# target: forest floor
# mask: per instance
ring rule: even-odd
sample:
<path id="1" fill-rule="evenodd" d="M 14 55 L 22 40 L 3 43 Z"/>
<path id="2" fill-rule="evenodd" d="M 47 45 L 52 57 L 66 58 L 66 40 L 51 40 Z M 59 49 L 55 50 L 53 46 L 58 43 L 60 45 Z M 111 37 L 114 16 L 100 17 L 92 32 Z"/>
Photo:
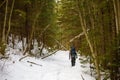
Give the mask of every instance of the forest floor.
<path id="1" fill-rule="evenodd" d="M 11 58 L 5 59 L 0 60 L 0 80 L 95 80 L 95 78 L 91 76 L 90 75 L 90 70 L 89 65 L 88 63 L 84 64 L 81 64 L 79 58 L 77 58 L 76 63 L 77 64 L 73 67 L 71 67 L 71 63 L 69 59 L 69 51 L 59 51 L 54 54 L 53 55 L 43 59 L 38 59 L 31 57 L 27 57 L 23 59 L 20 62 L 19 59 L 24 56 L 16 54 L 14 53 L 18 53 L 20 52 L 11 51 L 9 57 Z M 85 67 L 82 67 L 83 66 Z"/>

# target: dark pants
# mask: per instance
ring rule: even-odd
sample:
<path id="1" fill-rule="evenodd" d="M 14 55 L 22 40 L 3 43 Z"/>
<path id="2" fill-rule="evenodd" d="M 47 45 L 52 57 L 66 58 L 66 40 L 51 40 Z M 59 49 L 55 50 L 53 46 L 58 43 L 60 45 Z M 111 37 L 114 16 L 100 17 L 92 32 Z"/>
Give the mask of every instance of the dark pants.
<path id="1" fill-rule="evenodd" d="M 71 60 L 71 65 L 74 66 L 75 66 L 75 61 L 76 61 L 75 57 L 72 57 Z"/>

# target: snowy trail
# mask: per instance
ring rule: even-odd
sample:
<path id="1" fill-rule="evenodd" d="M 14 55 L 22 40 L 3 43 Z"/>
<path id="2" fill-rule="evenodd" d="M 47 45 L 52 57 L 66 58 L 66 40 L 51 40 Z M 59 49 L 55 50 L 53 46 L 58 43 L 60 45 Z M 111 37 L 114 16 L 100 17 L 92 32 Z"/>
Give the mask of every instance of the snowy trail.
<path id="1" fill-rule="evenodd" d="M 79 60 L 77 58 L 76 65 L 75 67 L 71 67 L 71 63 L 70 63 L 68 51 L 58 51 L 57 53 L 47 58 L 43 59 L 37 59 L 29 57 L 28 57 L 24 59 L 20 62 L 17 60 L 21 58 L 21 56 L 17 55 L 12 56 L 12 58 L 8 61 L 7 61 L 5 66 L 3 70 L 1 71 L 0 76 L 0 80 L 83 80 L 81 76 L 81 75 L 83 76 L 85 80 L 95 80 L 94 78 L 89 75 L 83 72 L 86 71 L 79 65 L 81 65 Z M 34 62 L 41 65 L 43 66 L 41 66 L 35 65 L 27 62 L 28 61 Z M 13 61 L 15 61 L 14 65 L 13 62 Z"/>

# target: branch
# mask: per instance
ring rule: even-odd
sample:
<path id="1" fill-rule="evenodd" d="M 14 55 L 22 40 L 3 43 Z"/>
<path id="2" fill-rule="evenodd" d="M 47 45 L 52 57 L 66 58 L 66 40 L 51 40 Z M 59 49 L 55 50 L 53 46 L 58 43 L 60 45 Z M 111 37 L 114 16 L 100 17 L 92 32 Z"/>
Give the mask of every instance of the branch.
<path id="1" fill-rule="evenodd" d="M 71 38 L 69 42 L 73 42 L 76 38 L 82 37 L 80 36 L 85 35 L 85 33 L 83 32 L 77 35 L 73 38 L 72 39 Z M 87 29 L 87 33 L 89 30 L 90 29 Z"/>
<path id="2" fill-rule="evenodd" d="M 7 0 L 5 0 L 4 0 L 0 6 L 1 8 L 2 6 L 6 1 Z"/>
<path id="3" fill-rule="evenodd" d="M 42 66 L 41 64 L 38 64 L 34 62 L 28 61 L 27 62 L 35 65 Z"/>
<path id="4" fill-rule="evenodd" d="M 41 37 L 45 31 L 49 28 L 50 24 L 48 24 L 41 33 L 39 37 Z"/>
<path id="5" fill-rule="evenodd" d="M 57 50 L 53 52 L 52 53 L 45 56 L 40 59 L 43 59 L 52 55 L 56 53 L 58 50 Z"/>
<path id="6" fill-rule="evenodd" d="M 82 79 L 85 80 L 83 76 L 81 74 Z"/>
<path id="7" fill-rule="evenodd" d="M 8 59 L 10 57 L 3 56 L 1 57 L 0 58 L 1 59 Z"/>
<path id="8" fill-rule="evenodd" d="M 66 50 L 67 50 L 67 48 L 61 44 L 58 40 L 51 36 L 49 36 L 57 42 L 55 43 L 57 43 L 63 48 Z"/>
<path id="9" fill-rule="evenodd" d="M 66 47 L 61 44 L 58 40 L 54 39 L 60 46 L 66 50 L 67 50 Z"/>
<path id="10" fill-rule="evenodd" d="M 29 56 L 30 55 L 27 55 L 23 57 L 18 60 L 20 61 L 25 58 Z"/>

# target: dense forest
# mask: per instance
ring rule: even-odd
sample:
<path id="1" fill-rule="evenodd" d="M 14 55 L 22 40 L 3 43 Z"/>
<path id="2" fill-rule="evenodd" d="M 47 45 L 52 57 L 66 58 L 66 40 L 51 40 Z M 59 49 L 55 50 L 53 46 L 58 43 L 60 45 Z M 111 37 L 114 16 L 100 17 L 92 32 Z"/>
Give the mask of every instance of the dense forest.
<path id="1" fill-rule="evenodd" d="M 109 78 L 112 80 L 119 80 L 120 78 L 120 0 L 0 0 L 0 55 L 5 56 L 6 49 L 11 41 L 12 43 L 12 48 L 15 49 L 15 42 L 17 38 L 19 40 L 18 41 L 22 42 L 22 46 L 21 50 L 23 51 L 23 55 L 29 54 L 35 56 L 39 56 L 43 55 L 41 51 L 45 48 L 49 50 L 49 51 L 60 50 L 69 50 L 71 44 L 74 44 L 77 50 L 80 55 L 85 56 L 89 58 L 89 61 L 91 70 L 91 74 L 92 76 L 92 71 L 95 71 L 97 75 L 96 78 L 97 80 L 101 80 L 101 76 L 105 74 L 105 76 L 104 80 L 106 80 Z M 37 41 L 40 52 L 39 54 L 32 53 L 31 51 Z"/>

